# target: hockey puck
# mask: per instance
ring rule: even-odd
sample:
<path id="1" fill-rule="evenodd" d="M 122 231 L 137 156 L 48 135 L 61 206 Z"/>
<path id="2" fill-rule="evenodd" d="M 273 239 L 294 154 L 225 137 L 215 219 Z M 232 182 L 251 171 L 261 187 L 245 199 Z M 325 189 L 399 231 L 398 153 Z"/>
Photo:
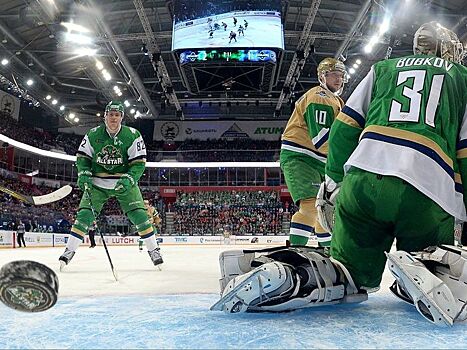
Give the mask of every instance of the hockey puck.
<path id="1" fill-rule="evenodd" d="M 55 305 L 58 295 L 58 289 L 59 285 L 57 275 L 49 267 L 34 261 L 21 260 L 11 262 L 3 266 L 0 270 L 0 300 L 6 305 L 18 311 L 31 312 L 40 312 L 48 309 Z"/>

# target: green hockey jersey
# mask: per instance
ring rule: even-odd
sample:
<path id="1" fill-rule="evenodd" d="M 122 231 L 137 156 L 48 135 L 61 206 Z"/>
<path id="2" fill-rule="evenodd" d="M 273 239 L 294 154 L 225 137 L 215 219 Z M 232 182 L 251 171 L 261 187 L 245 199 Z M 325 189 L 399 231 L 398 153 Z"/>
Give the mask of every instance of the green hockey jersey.
<path id="1" fill-rule="evenodd" d="M 140 178 L 145 170 L 146 154 L 146 148 L 142 137 L 138 130 L 126 126 L 122 126 L 119 132 L 113 137 L 110 136 L 106 129 L 105 125 L 101 125 L 90 130 L 83 139 L 77 151 L 77 164 L 78 172 L 91 171 L 94 185 L 106 189 L 113 189 L 116 183 L 121 176 L 125 174 L 129 175 L 136 183 Z"/>
<path id="2" fill-rule="evenodd" d="M 396 176 L 408 182 L 441 206 L 448 213 L 462 220 L 467 220 L 464 202 L 464 190 L 461 182 L 467 182 L 467 68 L 435 56 L 419 55 L 413 55 L 377 62 L 354 91 L 333 125 L 330 135 L 330 146 L 325 173 L 337 182 L 341 182 L 344 174 L 352 166 L 379 174 Z"/>

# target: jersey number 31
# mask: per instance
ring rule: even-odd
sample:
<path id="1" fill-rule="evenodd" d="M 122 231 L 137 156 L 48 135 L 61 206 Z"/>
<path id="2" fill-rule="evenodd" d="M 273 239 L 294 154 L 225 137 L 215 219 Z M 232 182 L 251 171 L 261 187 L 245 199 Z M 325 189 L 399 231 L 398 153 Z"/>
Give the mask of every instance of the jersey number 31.
<path id="1" fill-rule="evenodd" d="M 413 87 L 403 86 L 402 95 L 409 99 L 409 106 L 408 111 L 402 111 L 402 104 L 396 100 L 392 100 L 389 116 L 389 121 L 394 122 L 419 122 L 420 116 L 423 115 L 425 116 L 424 122 L 431 127 L 435 127 L 435 121 L 434 121 L 444 79 L 444 75 L 433 75 L 427 102 L 426 101 L 425 111 L 422 111 L 422 98 L 423 96 L 421 92 L 424 88 L 425 82 L 426 71 L 422 70 L 399 71 L 397 82 L 398 86 L 407 81 L 409 78 L 413 78 Z"/>

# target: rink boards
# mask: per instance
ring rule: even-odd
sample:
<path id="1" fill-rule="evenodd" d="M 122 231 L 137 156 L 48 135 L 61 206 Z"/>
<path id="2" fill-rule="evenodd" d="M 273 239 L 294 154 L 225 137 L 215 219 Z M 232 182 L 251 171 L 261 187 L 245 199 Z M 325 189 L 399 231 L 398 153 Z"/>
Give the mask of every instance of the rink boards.
<path id="1" fill-rule="evenodd" d="M 254 236 L 250 235 L 244 236 L 237 236 L 233 235 L 228 238 L 221 236 L 159 236 L 157 239 L 160 245 L 280 245 L 284 244 L 288 236 Z M 61 247 L 66 245 L 68 238 L 68 234 L 52 233 L 33 233 L 27 232 L 24 236 L 27 247 Z M 138 244 L 139 236 L 129 236 L 125 237 L 117 236 L 104 236 L 107 245 L 129 246 Z M 0 231 L 0 248 L 17 248 L 15 231 Z M 96 244 L 101 245 L 103 240 L 96 234 Z M 89 244 L 89 238 L 86 236 L 83 244 Z"/>

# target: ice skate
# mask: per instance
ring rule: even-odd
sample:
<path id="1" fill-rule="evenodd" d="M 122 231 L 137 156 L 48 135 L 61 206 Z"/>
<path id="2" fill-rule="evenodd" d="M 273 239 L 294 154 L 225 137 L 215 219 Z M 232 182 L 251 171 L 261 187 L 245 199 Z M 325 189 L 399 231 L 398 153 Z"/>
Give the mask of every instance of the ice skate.
<path id="1" fill-rule="evenodd" d="M 75 252 L 70 250 L 67 248 L 66 248 L 63 254 L 59 257 L 60 267 L 60 271 L 63 271 L 64 267 L 70 262 L 73 257 L 75 253 Z"/>
<path id="2" fill-rule="evenodd" d="M 155 248 L 154 250 L 150 251 L 148 251 L 148 253 L 154 265 L 154 266 L 158 266 L 158 267 L 160 271 L 160 266 L 157 265 L 159 265 L 163 263 L 163 261 L 162 257 L 160 253 L 160 248 Z"/>

